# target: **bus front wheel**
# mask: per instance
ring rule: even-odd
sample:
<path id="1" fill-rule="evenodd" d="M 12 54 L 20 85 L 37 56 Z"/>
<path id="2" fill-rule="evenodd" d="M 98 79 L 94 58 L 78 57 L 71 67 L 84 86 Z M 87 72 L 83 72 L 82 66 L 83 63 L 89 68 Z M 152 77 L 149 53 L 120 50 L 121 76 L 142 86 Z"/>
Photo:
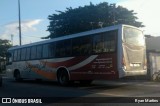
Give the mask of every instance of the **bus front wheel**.
<path id="1" fill-rule="evenodd" d="M 60 85 L 65 86 L 69 84 L 69 77 L 67 71 L 64 70 L 58 73 L 58 81 Z"/>
<path id="2" fill-rule="evenodd" d="M 21 81 L 21 78 L 20 73 L 17 69 L 14 73 L 14 77 L 16 81 Z"/>

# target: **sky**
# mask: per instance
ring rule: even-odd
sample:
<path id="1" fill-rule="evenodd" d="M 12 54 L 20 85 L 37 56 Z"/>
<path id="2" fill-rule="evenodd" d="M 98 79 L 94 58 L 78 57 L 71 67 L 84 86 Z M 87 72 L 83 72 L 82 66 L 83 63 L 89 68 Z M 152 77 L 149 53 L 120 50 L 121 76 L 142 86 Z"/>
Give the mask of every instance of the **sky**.
<path id="1" fill-rule="evenodd" d="M 49 24 L 48 16 L 56 13 L 55 9 L 56 10 L 64 11 L 67 7 L 70 7 L 75 8 L 80 6 L 89 5 L 91 1 L 94 4 L 98 4 L 101 2 L 116 3 L 117 6 L 120 5 L 130 10 L 134 10 L 134 12 L 138 14 L 136 16 L 140 19 L 136 20 L 142 22 L 145 26 L 143 29 L 145 34 L 149 34 L 155 36 L 160 36 L 159 23 L 160 25 L 160 16 L 159 12 L 160 8 L 159 4 L 160 2 L 159 0 L 20 0 L 21 10 L 21 17 L 22 37 L 22 44 L 33 43 L 33 42 L 42 41 L 41 37 L 44 37 L 49 35 L 49 31 L 46 31 Z M 13 45 L 18 45 L 19 43 L 18 19 L 18 0 L 0 0 L 0 39 L 7 39 L 13 41 Z M 11 39 L 11 35 L 13 36 L 13 40 Z"/>

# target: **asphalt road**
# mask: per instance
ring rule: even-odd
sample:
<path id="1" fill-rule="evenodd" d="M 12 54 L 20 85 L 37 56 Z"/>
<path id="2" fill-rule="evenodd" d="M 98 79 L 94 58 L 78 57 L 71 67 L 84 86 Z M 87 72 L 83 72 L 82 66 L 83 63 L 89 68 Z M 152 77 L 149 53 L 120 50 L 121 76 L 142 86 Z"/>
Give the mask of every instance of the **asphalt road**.
<path id="1" fill-rule="evenodd" d="M 126 80 L 106 81 L 95 81 L 90 85 L 82 85 L 78 83 L 65 87 L 60 86 L 57 82 L 47 81 L 43 81 L 39 82 L 32 80 L 27 80 L 20 82 L 16 82 L 13 80 L 4 77 L 3 80 L 3 85 L 0 89 L 0 97 L 4 97 L 19 98 L 23 97 L 32 98 L 41 98 L 45 97 L 45 99 L 48 98 L 54 102 L 64 101 L 64 102 L 68 100 L 73 100 L 70 102 L 76 102 L 75 98 L 79 98 L 80 97 L 83 101 L 87 101 L 88 98 L 89 102 L 94 102 L 98 101 L 99 98 L 104 99 L 106 102 L 106 97 L 110 97 L 109 100 L 112 103 L 116 102 L 116 101 L 119 97 L 123 99 L 123 97 L 147 97 L 145 98 L 151 97 L 160 97 L 160 86 L 160 82 L 155 82 L 144 80 Z M 125 101 L 123 100 L 118 100 L 117 102 L 121 103 Z M 131 98 L 125 98 L 126 100 Z M 158 98 L 159 102 L 160 102 L 160 98 Z M 100 101 L 98 102 L 102 102 L 104 101 Z M 91 98 L 94 97 L 96 98 Z M 113 97 L 115 98 L 110 98 Z"/>

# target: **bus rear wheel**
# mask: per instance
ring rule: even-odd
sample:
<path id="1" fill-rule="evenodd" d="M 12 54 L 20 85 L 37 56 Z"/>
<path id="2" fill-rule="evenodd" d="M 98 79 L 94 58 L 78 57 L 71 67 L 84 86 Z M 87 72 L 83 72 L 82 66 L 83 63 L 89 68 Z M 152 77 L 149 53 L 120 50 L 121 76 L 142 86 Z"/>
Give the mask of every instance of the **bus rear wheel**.
<path id="1" fill-rule="evenodd" d="M 63 71 L 58 73 L 58 81 L 60 85 L 65 86 L 69 84 L 69 77 L 67 71 L 63 70 Z"/>

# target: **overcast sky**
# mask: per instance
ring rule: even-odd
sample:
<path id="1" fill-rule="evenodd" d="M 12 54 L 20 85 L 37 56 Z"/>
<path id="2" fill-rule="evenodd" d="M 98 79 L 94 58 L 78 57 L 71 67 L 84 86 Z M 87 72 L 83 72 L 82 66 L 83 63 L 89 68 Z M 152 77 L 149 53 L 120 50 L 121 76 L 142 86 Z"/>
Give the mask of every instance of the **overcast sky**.
<path id="1" fill-rule="evenodd" d="M 134 10 L 137 14 L 137 17 L 140 19 L 137 21 L 141 21 L 146 27 L 142 29 L 144 30 L 145 34 L 150 34 L 156 36 L 160 36 L 159 23 L 160 25 L 160 15 L 158 11 L 160 10 L 160 0 L 110 0 L 20 0 L 21 6 L 21 11 L 22 31 L 22 44 L 30 43 L 42 40 L 39 38 L 49 35 L 49 32 L 46 31 L 49 24 L 48 15 L 50 15 L 56 13 L 55 10 L 59 10 L 64 11 L 66 7 L 71 7 L 75 8 L 79 6 L 89 5 L 90 1 L 94 4 L 99 4 L 97 3 L 104 2 L 115 3 L 118 5 L 124 6 L 130 10 Z M 19 44 L 19 40 L 18 27 L 18 0 L 0 0 L 0 38 L 2 39 L 6 39 L 11 40 L 11 35 L 14 35 L 13 40 L 14 45 L 15 45 Z"/>

